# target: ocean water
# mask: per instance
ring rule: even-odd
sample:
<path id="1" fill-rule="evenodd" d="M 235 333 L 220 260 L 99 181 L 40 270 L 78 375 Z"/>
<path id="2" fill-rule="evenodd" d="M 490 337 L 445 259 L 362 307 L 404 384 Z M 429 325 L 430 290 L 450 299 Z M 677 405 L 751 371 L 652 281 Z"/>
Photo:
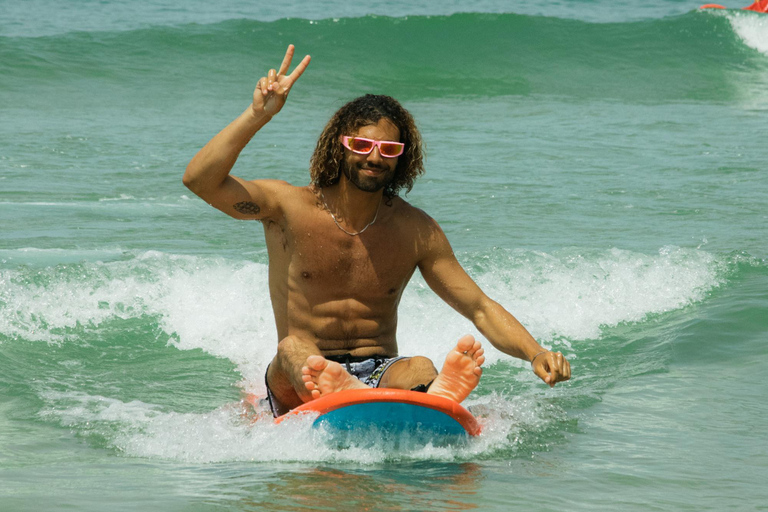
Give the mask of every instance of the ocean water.
<path id="1" fill-rule="evenodd" d="M 618 5 L 604 0 L 535 3 L 494 0 L 473 3 L 391 1 L 367 4 L 291 1 L 274 4 L 164 0 L 68 2 L 0 0 L 0 53 L 0 511 L 449 510 L 768 510 L 768 383 L 768 174 L 768 16 L 736 10 L 698 12 L 696 3 L 662 0 Z M 427 172 L 406 198 L 440 221 L 463 265 L 487 293 L 516 315 L 543 345 L 564 352 L 572 362 L 573 379 L 550 390 L 521 362 L 487 347 L 488 362 L 480 385 L 466 402 L 485 425 L 483 436 L 453 447 L 381 445 L 335 449 L 303 419 L 278 426 L 246 416 L 239 402 L 243 392 L 263 393 L 262 375 L 278 341 L 267 291 L 267 257 L 260 224 L 230 220 L 192 195 L 181 184 L 183 169 L 197 150 L 247 106 L 256 80 L 279 63 L 288 42 L 314 58 L 282 113 L 257 135 L 241 156 L 233 173 L 246 178 L 277 178 L 306 185 L 308 159 L 326 119 L 347 100 L 371 91 L 396 96 L 413 112 L 427 144 Z M 399 328 L 400 350 L 441 361 L 456 339 L 475 328 L 438 300 L 417 274 L 403 296 Z"/>

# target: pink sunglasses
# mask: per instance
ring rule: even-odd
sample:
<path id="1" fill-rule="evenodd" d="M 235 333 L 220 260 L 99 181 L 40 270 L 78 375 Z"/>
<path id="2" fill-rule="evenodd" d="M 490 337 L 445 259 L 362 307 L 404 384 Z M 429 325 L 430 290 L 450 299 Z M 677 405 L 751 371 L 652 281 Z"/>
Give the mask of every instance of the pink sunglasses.
<path id="1" fill-rule="evenodd" d="M 404 151 L 404 143 L 389 141 L 380 141 L 359 137 L 342 136 L 341 139 L 344 146 L 351 151 L 358 154 L 370 154 L 374 147 L 378 146 L 379 152 L 382 157 L 389 158 L 394 158 L 400 156 Z"/>

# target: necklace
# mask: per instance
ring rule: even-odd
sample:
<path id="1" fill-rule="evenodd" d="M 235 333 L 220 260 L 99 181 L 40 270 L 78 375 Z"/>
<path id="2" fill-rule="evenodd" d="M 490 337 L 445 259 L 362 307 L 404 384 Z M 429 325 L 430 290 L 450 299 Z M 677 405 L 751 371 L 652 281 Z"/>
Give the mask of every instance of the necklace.
<path id="1" fill-rule="evenodd" d="M 367 230 L 370 226 L 374 224 L 377 219 L 378 213 L 380 208 L 381 200 L 378 206 L 373 220 L 364 227 L 359 231 L 355 232 L 351 232 L 342 227 L 333 213 L 328 206 L 325 200 L 324 195 L 323 189 L 321 187 L 321 196 L 323 204 L 330 215 L 336 226 L 342 231 L 347 234 L 351 236 L 356 236 L 361 234 Z"/>

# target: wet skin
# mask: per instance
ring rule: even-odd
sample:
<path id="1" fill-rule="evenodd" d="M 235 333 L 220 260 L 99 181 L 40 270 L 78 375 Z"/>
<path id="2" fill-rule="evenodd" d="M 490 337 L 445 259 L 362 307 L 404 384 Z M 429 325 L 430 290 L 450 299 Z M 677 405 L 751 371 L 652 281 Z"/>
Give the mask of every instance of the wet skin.
<path id="1" fill-rule="evenodd" d="M 312 398 L 313 390 L 308 389 L 301 367 L 315 367 L 309 357 L 349 353 L 355 356 L 394 356 L 399 352 L 396 339 L 397 309 L 405 286 L 417 267 L 432 290 L 470 321 L 496 348 L 509 355 L 531 361 L 534 373 L 551 386 L 570 377 L 570 366 L 560 353 L 545 351 L 513 316 L 481 291 L 459 264 L 448 241 L 438 224 L 427 214 L 398 197 L 384 201 L 383 189 L 394 171 L 398 158 L 383 158 L 376 147 L 366 156 L 345 149 L 340 181 L 321 190 L 313 186 L 296 187 L 279 180 L 245 180 L 229 174 L 243 147 L 281 110 L 293 85 L 310 63 L 309 55 L 289 74 L 294 49 L 291 44 L 278 71 L 274 69 L 258 81 L 251 105 L 195 155 L 184 174 L 184 184 L 209 204 L 235 218 L 262 221 L 269 255 L 269 288 L 277 329 L 278 349 L 267 374 L 271 389 L 285 408 L 292 408 Z M 434 366 L 423 357 L 396 363 L 386 374 L 382 385 L 406 388 L 429 382 L 437 376 Z M 400 131 L 385 117 L 348 135 L 380 140 L 399 141 Z M 469 368 L 461 378 L 473 384 L 482 356 L 476 350 L 467 365 L 466 357 L 448 371 L 455 374 L 458 366 Z M 465 356 L 461 340 L 448 356 Z M 349 235 L 369 226 L 358 236 Z"/>

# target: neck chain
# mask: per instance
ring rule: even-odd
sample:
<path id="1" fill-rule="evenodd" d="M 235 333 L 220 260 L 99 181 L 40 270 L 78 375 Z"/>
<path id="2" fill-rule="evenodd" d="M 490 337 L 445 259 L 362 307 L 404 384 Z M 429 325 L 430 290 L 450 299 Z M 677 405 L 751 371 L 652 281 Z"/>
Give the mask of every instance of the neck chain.
<path id="1" fill-rule="evenodd" d="M 333 220 L 336 226 L 342 231 L 347 234 L 351 236 L 356 236 L 361 234 L 364 232 L 372 225 L 376 222 L 378 214 L 380 208 L 381 200 L 378 206 L 373 220 L 364 227 L 359 231 L 355 232 L 351 232 L 342 227 L 336 218 L 336 217 L 330 209 L 325 201 L 323 189 L 321 187 L 321 196 L 323 204 L 329 213 Z"/>

